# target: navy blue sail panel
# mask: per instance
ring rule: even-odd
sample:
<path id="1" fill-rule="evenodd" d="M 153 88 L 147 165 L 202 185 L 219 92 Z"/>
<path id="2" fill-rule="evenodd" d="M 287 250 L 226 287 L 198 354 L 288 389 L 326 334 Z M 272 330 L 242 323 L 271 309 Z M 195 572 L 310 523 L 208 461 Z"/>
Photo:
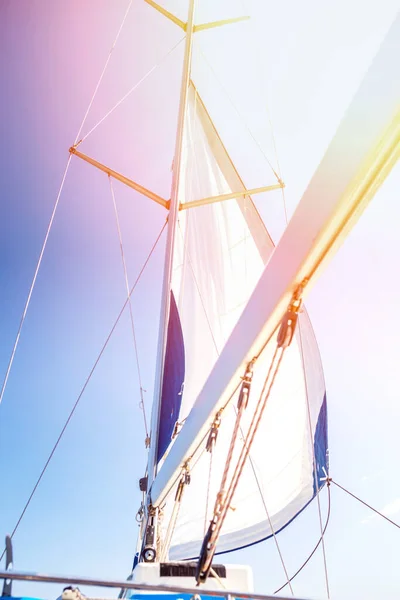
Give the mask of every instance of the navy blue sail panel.
<path id="1" fill-rule="evenodd" d="M 317 492 L 325 483 L 325 479 L 329 471 L 328 450 L 328 434 L 327 411 L 327 406 L 326 393 L 325 393 L 319 414 L 314 437 L 314 456 L 315 464 L 314 487 L 314 497 Z"/>
<path id="2" fill-rule="evenodd" d="M 161 459 L 170 444 L 175 424 L 179 417 L 185 373 L 185 364 L 184 343 L 181 325 L 178 310 L 172 290 L 170 296 L 170 310 L 168 326 L 166 350 L 164 365 L 160 414 L 160 420 L 158 436 L 157 455 L 157 462 Z"/>

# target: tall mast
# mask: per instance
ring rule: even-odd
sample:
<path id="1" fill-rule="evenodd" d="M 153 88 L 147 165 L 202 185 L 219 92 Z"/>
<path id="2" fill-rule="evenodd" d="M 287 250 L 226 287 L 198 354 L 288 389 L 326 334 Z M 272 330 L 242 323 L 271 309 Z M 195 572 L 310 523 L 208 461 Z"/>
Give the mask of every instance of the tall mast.
<path id="1" fill-rule="evenodd" d="M 168 220 L 167 237 L 164 270 L 160 320 L 155 383 L 154 397 L 151 421 L 151 439 L 148 463 L 148 490 L 150 489 L 157 470 L 157 444 L 160 414 L 162 386 L 169 314 L 170 308 L 170 294 L 175 234 L 179 203 L 178 199 L 183 138 L 188 92 L 190 80 L 194 24 L 195 0 L 189 0 L 189 9 L 186 27 L 186 37 L 182 75 L 178 120 L 175 147 L 170 206 Z"/>

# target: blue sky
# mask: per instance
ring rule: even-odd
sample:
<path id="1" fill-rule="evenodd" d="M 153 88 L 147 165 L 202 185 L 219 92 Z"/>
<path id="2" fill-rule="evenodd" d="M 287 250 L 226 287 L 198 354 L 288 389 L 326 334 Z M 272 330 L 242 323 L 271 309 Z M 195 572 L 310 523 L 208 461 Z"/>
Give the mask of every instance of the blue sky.
<path id="1" fill-rule="evenodd" d="M 248 186 L 269 184 L 266 163 L 228 100 L 232 99 L 267 154 L 275 160 L 265 106 L 267 90 L 290 215 L 301 195 L 398 7 L 390 0 L 367 6 L 360 2 L 319 3 L 309 0 L 304 3 L 229 2 L 229 14 L 254 13 L 253 22 L 203 34 L 201 49 L 218 74 L 217 81 L 195 47 L 194 67 L 200 89 L 214 80 L 209 100 L 219 128 Z M 2 282 L 0 368 L 4 372 L 68 154 L 128 2 L 91 0 L 65 4 L 22 0 L 0 4 L 1 128 L 0 272 Z M 12 528 L 124 299 L 124 281 L 107 177 L 73 159 L 0 412 L 0 537 Z M 399 373 L 398 350 L 400 288 L 397 273 L 400 172 L 397 167 L 311 293 L 307 303 L 320 346 L 326 376 L 329 407 L 331 469 L 333 478 L 396 520 L 400 519 L 399 488 L 396 478 L 399 449 L 397 438 Z M 135 514 L 140 502 L 137 481 L 144 471 L 143 430 L 129 320 L 125 314 L 91 382 L 14 540 L 16 565 L 20 569 L 121 578 L 129 573 L 136 540 Z M 89 137 L 81 149 L 168 197 L 176 120 L 181 44 L 117 111 Z M 398 591 L 398 530 L 373 516 L 338 489 L 332 489 L 332 515 L 326 538 L 328 566 L 332 596 L 374 598 Z M 87 122 L 86 131 L 180 39 L 180 31 L 138 0 L 134 0 L 132 9 Z M 133 281 L 165 220 L 164 210 L 116 183 L 115 192 L 122 224 L 129 275 Z M 133 300 L 148 416 L 152 397 L 163 245 L 161 241 L 142 279 Z M 317 507 L 313 504 L 279 538 L 289 572 L 297 570 L 319 537 Z M 229 556 L 229 561 L 253 564 L 257 589 L 269 593 L 285 581 L 273 542 L 269 542 Z M 319 553 L 293 584 L 296 595 L 308 597 L 324 597 L 323 562 Z M 285 225 L 280 195 L 258 199 L 258 206 L 276 240 Z M 217 7 L 207 0 L 200 2 L 198 21 L 226 16 L 226 2 Z M 15 591 L 55 598 L 60 589 L 17 585 Z M 172 0 L 163 4 L 184 18 L 184 3 Z"/>

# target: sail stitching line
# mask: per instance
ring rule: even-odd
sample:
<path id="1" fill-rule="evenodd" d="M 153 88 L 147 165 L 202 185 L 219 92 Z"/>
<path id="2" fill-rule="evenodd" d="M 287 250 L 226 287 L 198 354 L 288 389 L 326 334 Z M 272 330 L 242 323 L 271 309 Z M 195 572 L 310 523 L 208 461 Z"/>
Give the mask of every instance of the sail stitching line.
<path id="1" fill-rule="evenodd" d="M 28 507 L 39 485 L 56 450 L 67 427 L 94 372 L 111 338 L 122 315 L 128 303 L 129 299 L 137 285 L 158 243 L 167 224 L 167 220 L 166 220 L 151 249 L 131 289 L 128 297 L 125 301 L 107 337 L 80 392 L 58 437 L 37 480 L 12 532 L 10 537 L 12 538 L 17 530 Z M 0 558 L 1 561 L 6 551 L 5 548 Z"/>
<path id="2" fill-rule="evenodd" d="M 22 329 L 30 303 L 31 298 L 47 244 L 59 202 L 71 161 L 71 154 L 67 162 L 53 209 L 51 215 L 34 274 L 23 311 L 19 326 L 3 381 L 0 393 L 0 405 L 4 395 L 11 370 L 18 345 Z M 122 22 L 112 46 L 102 72 L 98 81 L 91 99 L 82 121 L 81 125 L 76 136 L 76 140 L 78 140 L 83 127 L 85 123 L 108 65 L 111 55 L 116 44 L 132 4 L 133 0 L 131 0 L 123 18 Z"/>
<path id="3" fill-rule="evenodd" d="M 192 274 L 195 284 L 200 300 L 204 313 L 213 343 L 218 356 L 220 355 L 218 348 L 212 329 L 210 321 L 206 310 L 205 305 L 198 283 L 194 270 L 189 250 L 187 249 L 187 245 L 185 245 L 185 251 L 187 254 L 188 261 Z M 180 223 L 178 223 L 179 229 L 183 240 L 183 233 L 181 229 Z"/>
<path id="4" fill-rule="evenodd" d="M 185 38 L 185 35 L 148 71 L 136 82 L 114 106 L 83 136 L 83 138 L 74 144 L 75 147 L 81 144 L 114 112 L 135 90 L 151 75 L 182 42 Z"/>
<path id="5" fill-rule="evenodd" d="M 218 357 L 220 354 L 206 309 L 205 305 L 196 276 L 191 258 L 191 255 L 185 242 L 179 221 L 178 224 L 182 237 L 189 264 L 200 300 L 213 342 Z M 194 137 L 192 134 L 192 130 L 190 120 L 187 119 L 188 134 L 194 159 L 194 165 L 192 168 L 196 178 L 198 187 L 200 190 L 200 181 L 197 157 L 194 146 L 194 140 L 196 132 L 197 119 L 194 120 Z M 196 88 L 195 90 L 194 107 L 194 114 L 196 117 L 196 109 L 198 93 Z M 193 180 L 191 177 L 190 184 L 191 197 L 193 193 Z M 190 212 L 186 217 L 186 227 L 188 227 Z"/>
<path id="6" fill-rule="evenodd" d="M 307 410 L 309 427 L 313 458 L 313 472 L 316 488 L 319 489 L 319 483 L 317 475 L 315 452 L 313 440 L 310 404 L 309 399 L 307 381 L 305 363 L 301 326 L 300 322 L 298 329 L 300 344 L 300 350 L 302 361 L 304 377 L 304 384 L 306 395 Z M 322 514 L 319 493 L 317 493 L 317 500 L 319 520 L 320 527 L 323 558 L 324 564 L 325 580 L 328 600 L 330 597 L 330 593 L 328 575 L 326 555 L 324 539 L 324 534 L 322 520 Z"/>
<path id="7" fill-rule="evenodd" d="M 144 425 L 146 438 L 145 443 L 146 448 L 148 448 L 150 440 L 145 409 L 144 400 L 143 389 L 137 342 L 133 315 L 132 300 L 128 293 L 130 289 L 124 250 L 119 218 L 112 179 L 108 176 L 116 221 L 116 225 L 118 234 L 120 249 L 122 263 L 127 296 L 130 299 L 128 303 L 130 316 L 134 351 L 138 376 L 140 399 L 139 407 L 143 414 Z"/>

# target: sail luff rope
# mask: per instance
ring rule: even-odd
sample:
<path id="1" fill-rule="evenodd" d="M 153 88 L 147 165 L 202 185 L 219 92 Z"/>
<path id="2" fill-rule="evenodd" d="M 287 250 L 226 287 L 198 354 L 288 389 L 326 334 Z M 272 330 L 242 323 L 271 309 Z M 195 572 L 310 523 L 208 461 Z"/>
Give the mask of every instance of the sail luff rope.
<path id="1" fill-rule="evenodd" d="M 137 285 L 158 243 L 167 224 L 167 220 L 166 220 L 151 249 L 133 285 L 131 289 L 128 297 L 125 301 L 107 337 L 80 392 L 58 437 L 40 474 L 25 505 L 19 518 L 12 532 L 10 537 L 13 538 L 32 499 L 40 483 L 68 425 L 91 378 L 107 346 L 126 307 L 128 303 L 129 299 Z M 5 553 L 5 548 L 0 558 L 1 561 Z"/>
<path id="2" fill-rule="evenodd" d="M 370 505 L 342 486 L 332 479 L 328 477 L 328 481 L 332 483 L 341 489 L 352 497 L 357 500 L 364 505 L 384 519 L 396 527 L 400 529 L 400 525 L 394 521 L 389 518 L 381 512 L 374 508 Z"/>
<path id="3" fill-rule="evenodd" d="M 22 329 L 30 303 L 31 298 L 48 240 L 60 199 L 71 160 L 71 154 L 67 162 L 53 209 L 51 215 L 36 267 L 22 315 L 19 326 L 5 374 L 0 392 L 0 404 L 1 404 L 6 388 L 12 366 L 18 345 Z M 90 101 L 75 139 L 75 145 L 80 135 L 92 106 L 98 90 L 105 73 L 113 51 L 129 12 L 133 0 L 130 0 L 129 4 L 111 48 L 105 64 Z"/>
<path id="4" fill-rule="evenodd" d="M 127 296 L 129 300 L 128 304 L 129 308 L 131 327 L 135 358 L 138 376 L 140 399 L 139 406 L 143 414 L 144 425 L 146 438 L 146 445 L 149 437 L 144 401 L 142 380 L 135 329 L 133 314 L 132 301 L 129 292 L 130 288 L 124 250 L 119 218 L 112 179 L 108 176 L 114 210 L 119 241 L 121 258 L 123 267 L 125 284 Z"/>
<path id="5" fill-rule="evenodd" d="M 87 109 L 84 116 L 76 137 L 75 139 L 74 146 L 79 143 L 78 141 L 85 123 L 94 101 L 110 61 L 111 57 L 124 25 L 131 8 L 133 1 L 134 0 L 130 0 L 122 21 L 108 55 L 104 66 Z"/>
<path id="6" fill-rule="evenodd" d="M 310 437 L 313 457 L 313 469 L 315 485 L 317 490 L 319 489 L 319 483 L 317 475 L 315 452 L 313 441 L 313 437 L 311 417 L 311 413 L 308 390 L 304 354 L 303 341 L 301 327 L 301 322 L 299 322 L 298 332 L 300 344 L 300 351 L 302 362 L 304 377 L 304 384 L 306 396 L 307 411 Z M 318 512 L 321 536 L 321 540 L 324 566 L 325 580 L 327 594 L 327 598 L 330 599 L 330 594 L 328 574 L 324 537 L 324 533 L 322 519 L 322 514 L 319 493 L 317 493 L 317 500 Z"/>
<path id="7" fill-rule="evenodd" d="M 82 143 L 115 111 L 135 90 L 152 74 L 177 47 L 181 44 L 185 37 L 182 37 L 156 64 L 139 79 L 109 111 L 83 136 L 83 138 L 74 144 L 76 146 Z"/>
<path id="8" fill-rule="evenodd" d="M 0 404 L 1 404 L 7 385 L 9 377 L 14 360 L 22 330 L 29 306 L 35 285 L 49 237 L 59 202 L 71 161 L 71 155 L 70 155 L 67 162 L 59 189 L 46 232 L 31 284 L 29 290 L 18 329 L 3 381 L 0 393 Z"/>
<path id="9" fill-rule="evenodd" d="M 289 578 L 291 582 L 303 569 L 308 563 L 311 559 L 313 555 L 314 555 L 320 544 L 322 542 L 323 536 L 321 535 L 317 543 L 312 551 L 306 560 L 296 572 Z M 323 534 L 325 534 L 330 518 L 331 504 L 330 486 L 328 481 L 327 485 L 328 495 L 328 510 L 325 525 L 323 530 Z M 286 582 L 278 589 L 274 593 L 274 595 L 278 593 L 288 585 L 288 582 Z"/>
<path id="10" fill-rule="evenodd" d="M 246 121 L 233 101 L 229 93 L 225 87 L 205 55 L 200 48 L 200 53 L 203 58 L 215 77 L 226 96 L 240 119 L 241 120 L 250 136 L 260 151 L 270 168 L 279 183 L 281 183 L 281 180 L 277 172 L 268 158 L 261 145 L 251 130 Z"/>

